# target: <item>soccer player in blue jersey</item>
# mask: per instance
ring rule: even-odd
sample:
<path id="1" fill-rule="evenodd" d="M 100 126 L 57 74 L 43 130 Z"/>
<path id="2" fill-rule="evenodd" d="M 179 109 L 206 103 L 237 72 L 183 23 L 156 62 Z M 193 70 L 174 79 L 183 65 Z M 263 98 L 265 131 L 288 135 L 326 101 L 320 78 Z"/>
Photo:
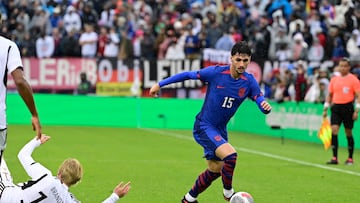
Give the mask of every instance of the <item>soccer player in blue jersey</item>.
<path id="1" fill-rule="evenodd" d="M 253 76 L 245 71 L 251 59 L 251 50 L 247 43 L 243 41 L 235 44 L 232 48 L 231 53 L 231 64 L 223 66 L 210 66 L 197 71 L 187 71 L 169 77 L 154 85 L 150 90 L 150 94 L 156 97 L 161 87 L 174 83 L 191 79 L 196 80 L 201 80 L 207 83 L 207 93 L 201 111 L 197 114 L 193 130 L 194 139 L 204 148 L 204 156 L 207 161 L 207 169 L 199 175 L 191 189 L 182 199 L 182 203 L 198 202 L 197 198 L 199 194 L 207 189 L 211 184 L 215 180 L 221 176 L 223 185 L 223 192 L 224 198 L 227 202 L 235 192 L 232 186 L 232 180 L 237 158 L 237 153 L 232 145 L 228 141 L 227 124 L 241 104 L 247 97 L 256 102 L 260 110 L 266 114 L 270 112 L 271 108 L 270 104 L 266 102 L 257 82 Z"/>

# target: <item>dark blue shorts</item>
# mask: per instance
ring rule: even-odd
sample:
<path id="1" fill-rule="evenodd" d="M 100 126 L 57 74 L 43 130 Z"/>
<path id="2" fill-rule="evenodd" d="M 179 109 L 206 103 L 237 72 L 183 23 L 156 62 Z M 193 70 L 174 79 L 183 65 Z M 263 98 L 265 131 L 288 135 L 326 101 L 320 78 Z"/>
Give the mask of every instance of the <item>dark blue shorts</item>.
<path id="1" fill-rule="evenodd" d="M 211 126 L 203 124 L 200 122 L 196 122 L 194 128 L 193 132 L 194 138 L 198 144 L 199 144 L 203 147 L 204 151 L 204 157 L 208 160 L 216 160 L 221 161 L 221 159 L 220 158 L 216 156 L 215 151 L 219 146 L 225 143 L 228 143 L 228 138 L 226 129 L 223 129 L 215 128 Z"/>

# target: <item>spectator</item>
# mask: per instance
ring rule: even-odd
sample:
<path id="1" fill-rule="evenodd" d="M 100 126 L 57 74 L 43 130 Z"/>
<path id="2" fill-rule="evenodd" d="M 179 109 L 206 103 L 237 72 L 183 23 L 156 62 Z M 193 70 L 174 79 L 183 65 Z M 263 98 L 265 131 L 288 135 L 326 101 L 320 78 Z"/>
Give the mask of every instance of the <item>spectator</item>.
<path id="1" fill-rule="evenodd" d="M 104 4 L 104 8 L 101 12 L 100 17 L 98 24 L 98 25 L 103 26 L 111 27 L 114 26 L 115 13 L 115 9 L 111 8 L 111 2 L 107 2 Z"/>
<path id="2" fill-rule="evenodd" d="M 336 29 L 334 41 L 334 47 L 332 51 L 332 60 L 337 62 L 338 61 L 342 58 L 346 56 L 346 49 L 341 36 L 340 34 L 340 30 L 338 29 Z"/>
<path id="3" fill-rule="evenodd" d="M 97 56 L 99 57 L 103 57 L 104 55 L 105 45 L 107 44 L 108 40 L 108 28 L 104 26 L 101 26 L 100 28 L 100 32 L 98 37 L 97 48 Z"/>
<path id="4" fill-rule="evenodd" d="M 86 2 L 82 10 L 81 17 L 81 18 L 83 25 L 88 24 L 95 26 L 93 27 L 97 26 L 99 17 L 98 16 L 98 15 L 94 9 L 93 7 L 93 3 L 91 1 L 87 1 L 89 2 Z"/>
<path id="5" fill-rule="evenodd" d="M 125 61 L 123 60 L 133 59 L 134 55 L 132 54 L 134 53 L 133 49 L 133 45 L 131 39 L 129 39 L 128 35 L 126 30 L 121 30 L 121 38 L 119 52 L 118 57 L 119 59 Z"/>
<path id="6" fill-rule="evenodd" d="M 297 102 L 304 101 L 304 98 L 307 91 L 307 81 L 305 75 L 305 70 L 304 66 L 302 62 L 298 62 L 298 63 L 296 66 L 296 71 L 295 88 L 295 101 Z"/>
<path id="7" fill-rule="evenodd" d="M 141 52 L 141 41 L 142 41 L 144 37 L 144 33 L 143 30 L 140 29 L 136 31 L 135 34 L 133 41 L 134 53 L 134 57 L 138 59 L 140 59 L 142 57 Z"/>
<path id="8" fill-rule="evenodd" d="M 87 74 L 85 72 L 81 72 L 83 73 L 80 73 L 80 82 L 77 88 L 77 89 L 76 93 L 81 95 L 85 95 L 91 93 L 92 93 L 92 86 L 91 82 L 87 79 Z"/>
<path id="9" fill-rule="evenodd" d="M 218 21 L 217 23 L 216 13 L 209 11 L 206 15 L 207 22 L 204 27 L 205 27 L 205 30 L 208 30 L 207 34 L 209 39 L 210 45 L 211 48 L 215 47 L 216 42 L 222 35 L 222 29 L 221 31 Z"/>
<path id="10" fill-rule="evenodd" d="M 34 16 L 31 18 L 30 25 L 29 25 L 32 32 L 36 31 L 36 34 L 44 32 L 46 34 L 50 34 L 50 27 L 49 16 L 40 6 L 36 8 Z"/>
<path id="11" fill-rule="evenodd" d="M 174 40 L 175 41 L 171 41 L 168 48 L 166 52 L 165 59 L 175 60 L 178 59 L 184 59 L 186 58 L 185 55 L 183 48 Z"/>
<path id="12" fill-rule="evenodd" d="M 16 29 L 12 31 L 12 34 L 16 36 L 17 41 L 20 41 L 24 39 L 24 36 L 26 32 L 25 27 L 22 23 L 18 22 L 16 26 Z"/>
<path id="13" fill-rule="evenodd" d="M 79 43 L 79 39 L 76 34 L 76 30 L 74 29 L 70 31 L 67 36 L 64 37 L 60 44 L 63 55 L 64 56 L 73 57 L 77 57 L 81 56 L 81 48 Z"/>
<path id="14" fill-rule="evenodd" d="M 19 15 L 16 18 L 16 22 L 20 23 L 18 24 L 22 24 L 24 25 L 24 29 L 25 31 L 29 31 L 30 27 L 30 18 L 28 14 L 27 14 L 25 9 L 20 9 Z"/>
<path id="15" fill-rule="evenodd" d="M 215 45 L 215 49 L 219 50 L 230 51 L 232 47 L 235 43 L 234 39 L 233 39 L 228 30 L 224 30 L 222 37 L 220 37 L 217 41 Z"/>
<path id="16" fill-rule="evenodd" d="M 80 15 L 76 12 L 76 9 L 72 6 L 68 6 L 66 10 L 66 12 L 64 16 L 64 26 L 67 33 L 68 33 L 72 30 L 75 30 L 77 33 L 80 32 L 82 25 L 81 19 Z"/>
<path id="17" fill-rule="evenodd" d="M 327 92 L 326 88 L 326 84 L 325 80 L 324 80 L 319 77 L 317 77 L 317 79 L 310 87 L 305 96 L 304 101 L 314 103 L 324 103 L 326 98 Z"/>
<path id="18" fill-rule="evenodd" d="M 63 39 L 61 38 L 63 38 L 57 27 L 56 27 L 52 29 L 52 37 L 54 41 L 54 52 L 52 56 L 56 57 L 60 57 L 63 56 L 62 50 L 61 43 Z"/>
<path id="19" fill-rule="evenodd" d="M 291 48 L 292 58 L 293 61 L 303 60 L 307 60 L 308 45 L 304 40 L 302 33 L 296 33 L 292 38 Z"/>
<path id="20" fill-rule="evenodd" d="M 360 44 L 358 44 L 358 40 L 360 43 L 360 32 L 358 29 L 354 29 L 351 36 L 348 40 L 346 46 L 346 50 L 349 55 L 350 60 L 353 61 L 360 61 Z"/>
<path id="21" fill-rule="evenodd" d="M 272 33 L 272 38 L 270 46 L 269 55 L 270 58 L 275 60 L 277 59 L 275 54 L 281 49 L 282 51 L 288 49 L 290 44 L 290 40 L 287 34 L 286 33 L 286 28 L 284 27 L 277 32 L 279 33 Z M 291 53 L 289 56 L 287 53 L 286 58 L 287 58 L 291 56 Z"/>
<path id="22" fill-rule="evenodd" d="M 188 30 L 188 34 L 185 40 L 184 49 L 185 55 L 187 59 L 199 59 L 200 57 L 200 41 L 198 36 L 193 33 L 192 27 L 188 25 L 187 30 Z"/>
<path id="23" fill-rule="evenodd" d="M 34 57 L 36 56 L 36 52 L 35 43 L 29 32 L 25 32 L 24 37 L 24 39 L 19 41 L 19 45 L 20 52 L 23 57 Z"/>
<path id="24" fill-rule="evenodd" d="M 107 57 L 117 57 L 119 53 L 119 49 L 120 39 L 117 33 L 116 32 L 115 27 L 110 27 L 109 30 L 108 39 L 105 45 L 104 52 L 104 56 Z"/>
<path id="25" fill-rule="evenodd" d="M 97 51 L 97 47 L 98 35 L 94 30 L 94 29 L 93 25 L 87 24 L 85 24 L 84 29 L 85 31 L 81 34 L 79 39 L 79 43 L 81 47 L 81 56 L 84 57 L 89 57 L 91 58 L 96 56 Z"/>
<path id="26" fill-rule="evenodd" d="M 54 28 L 58 27 L 60 22 L 63 21 L 63 18 L 61 14 L 61 7 L 57 6 L 58 7 L 54 8 L 53 13 L 50 15 L 49 20 L 52 28 Z"/>
<path id="27" fill-rule="evenodd" d="M 39 38 L 36 41 L 36 56 L 39 58 L 49 58 L 52 56 L 53 56 L 55 48 L 54 39 L 53 37 L 45 34 L 45 31 L 42 31 Z"/>

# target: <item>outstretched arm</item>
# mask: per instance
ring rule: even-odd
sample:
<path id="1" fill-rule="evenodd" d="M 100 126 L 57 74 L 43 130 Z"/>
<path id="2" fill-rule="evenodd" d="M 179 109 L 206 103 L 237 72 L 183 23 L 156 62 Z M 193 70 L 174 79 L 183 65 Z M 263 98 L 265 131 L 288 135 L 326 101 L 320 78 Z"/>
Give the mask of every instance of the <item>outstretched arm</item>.
<path id="1" fill-rule="evenodd" d="M 191 79 L 199 79 L 198 71 L 184 71 L 186 72 L 179 73 L 169 77 L 152 86 L 152 87 L 149 92 L 151 96 L 153 96 L 157 97 L 159 92 L 160 88 L 169 84 L 180 82 Z"/>
<path id="2" fill-rule="evenodd" d="M 31 155 L 35 148 L 39 147 L 42 144 L 46 142 L 51 138 L 43 133 L 40 139 L 36 137 L 34 138 L 29 142 L 20 150 L 18 154 L 18 158 L 20 162 L 29 176 L 33 179 L 40 177 L 45 174 L 51 174 L 51 172 L 46 168 L 39 163 L 34 160 Z"/>
<path id="3" fill-rule="evenodd" d="M 260 110 L 265 114 L 267 114 L 271 112 L 271 105 L 265 100 L 264 96 L 260 95 L 262 96 L 257 97 L 256 100 L 255 100 Z"/>
<path id="4" fill-rule="evenodd" d="M 12 76 L 16 85 L 18 91 L 23 100 L 24 101 L 32 116 L 32 122 L 33 130 L 35 130 L 37 134 L 38 139 L 40 138 L 41 134 L 41 127 L 39 119 L 34 100 L 33 96 L 33 92 L 29 84 L 24 77 L 23 72 L 21 68 L 18 68 L 11 72 Z"/>
<path id="5" fill-rule="evenodd" d="M 114 189 L 112 194 L 105 200 L 104 199 L 103 203 L 113 203 L 117 202 L 120 198 L 124 197 L 129 191 L 131 187 L 130 184 L 130 182 L 128 182 L 125 184 L 122 182 L 120 182 Z"/>

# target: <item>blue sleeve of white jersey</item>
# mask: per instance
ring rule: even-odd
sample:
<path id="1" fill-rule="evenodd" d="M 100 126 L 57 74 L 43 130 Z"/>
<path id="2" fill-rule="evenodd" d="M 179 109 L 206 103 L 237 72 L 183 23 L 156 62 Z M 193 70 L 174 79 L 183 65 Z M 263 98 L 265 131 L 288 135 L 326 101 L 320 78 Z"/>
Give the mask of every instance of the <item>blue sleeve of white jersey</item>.
<path id="1" fill-rule="evenodd" d="M 184 71 L 186 72 L 179 73 L 169 77 L 159 82 L 159 86 L 161 87 L 165 86 L 169 84 L 180 82 L 182 82 L 186 80 L 193 79 L 199 79 L 199 71 Z"/>

